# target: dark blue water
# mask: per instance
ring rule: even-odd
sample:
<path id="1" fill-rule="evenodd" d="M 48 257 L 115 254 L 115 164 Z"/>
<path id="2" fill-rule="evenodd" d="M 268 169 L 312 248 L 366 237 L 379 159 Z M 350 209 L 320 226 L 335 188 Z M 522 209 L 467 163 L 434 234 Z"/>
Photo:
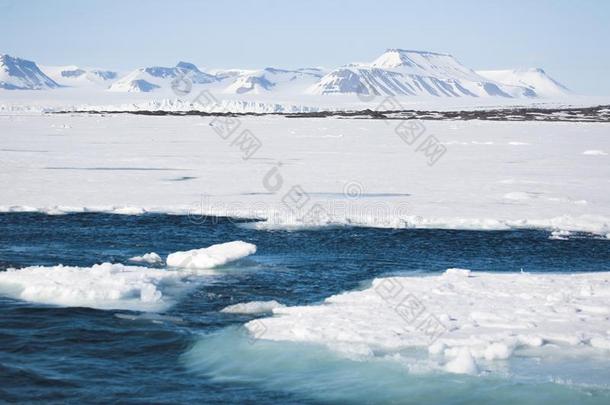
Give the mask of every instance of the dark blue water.
<path id="1" fill-rule="evenodd" d="M 203 223 L 192 223 L 187 217 L 162 215 L 125 216 L 98 214 L 77 214 L 60 216 L 0 213 L 0 270 L 38 265 L 50 266 L 60 264 L 87 267 L 101 262 L 126 263 L 128 258 L 153 251 L 163 256 L 175 251 L 198 248 L 234 240 L 243 240 L 258 245 L 258 252 L 230 269 L 214 276 L 184 297 L 158 319 L 136 318 L 139 314 L 128 311 L 106 311 L 84 308 L 64 308 L 28 303 L 0 296 L 0 400 L 8 402 L 133 403 L 254 403 L 299 403 L 320 401 L 321 395 L 247 382 L 218 380 L 192 370 L 185 365 L 184 356 L 202 335 L 235 329 L 255 316 L 219 313 L 225 306 L 242 302 L 274 299 L 288 305 L 316 303 L 333 294 L 361 287 L 373 278 L 383 275 L 419 272 L 441 272 L 452 266 L 484 271 L 515 272 L 559 272 L 610 271 L 610 249 L 608 241 L 585 236 L 563 241 L 548 239 L 550 233 L 541 231 L 505 231 L 391 230 L 350 227 L 295 231 L 262 231 L 225 218 L 209 218 Z M 478 398 L 462 393 L 460 404 Z"/>

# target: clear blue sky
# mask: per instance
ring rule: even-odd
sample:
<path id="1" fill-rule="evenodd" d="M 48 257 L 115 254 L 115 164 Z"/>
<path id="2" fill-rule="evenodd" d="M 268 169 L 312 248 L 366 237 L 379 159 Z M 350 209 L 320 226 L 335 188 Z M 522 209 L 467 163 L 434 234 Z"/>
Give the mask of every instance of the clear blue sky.
<path id="1" fill-rule="evenodd" d="M 179 60 L 191 61 L 202 67 L 287 67 L 320 66 L 333 67 L 351 62 L 371 60 L 390 47 L 450 52 L 467 66 L 477 69 L 524 67 L 540 67 L 576 91 L 586 94 L 610 95 L 610 0 L 522 0 L 390 1 L 382 0 L 322 1 L 256 0 L 210 1 L 178 0 L 152 1 L 0 0 L 0 52 L 31 59 L 41 64 L 71 64 L 126 69 L 152 65 L 173 65 Z"/>

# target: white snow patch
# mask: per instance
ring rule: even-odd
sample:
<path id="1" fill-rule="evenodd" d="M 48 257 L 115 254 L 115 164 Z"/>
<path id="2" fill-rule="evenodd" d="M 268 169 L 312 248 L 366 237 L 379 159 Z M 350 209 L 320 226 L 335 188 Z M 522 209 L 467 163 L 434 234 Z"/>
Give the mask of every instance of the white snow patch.
<path id="1" fill-rule="evenodd" d="M 255 253 L 257 247 L 253 244 L 241 241 L 231 242 L 213 245 L 209 247 L 187 251 L 181 251 L 170 254 L 166 259 L 167 265 L 171 267 L 191 269 L 208 269 L 224 265 Z"/>
<path id="2" fill-rule="evenodd" d="M 583 152 L 583 155 L 602 156 L 604 156 L 608 155 L 608 153 L 602 150 L 587 150 Z"/>
<path id="3" fill-rule="evenodd" d="M 220 312 L 228 313 L 243 314 L 254 314 L 272 312 L 277 308 L 282 308 L 286 306 L 280 303 L 275 300 L 270 301 L 255 301 L 243 303 L 240 303 L 228 306 L 222 309 Z"/>

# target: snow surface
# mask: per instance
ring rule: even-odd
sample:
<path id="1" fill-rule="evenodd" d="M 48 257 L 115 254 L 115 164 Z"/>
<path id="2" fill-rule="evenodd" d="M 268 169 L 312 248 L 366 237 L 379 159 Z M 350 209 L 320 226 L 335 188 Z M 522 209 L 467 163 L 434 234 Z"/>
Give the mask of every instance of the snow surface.
<path id="1" fill-rule="evenodd" d="M 208 269 L 224 265 L 231 262 L 235 261 L 255 253 L 257 247 L 253 244 L 241 241 L 233 241 L 225 243 L 213 245 L 209 247 L 181 252 L 175 252 L 169 255 L 166 260 L 168 266 L 177 268 L 190 269 Z"/>
<path id="2" fill-rule="evenodd" d="M 202 221 L 205 214 L 265 219 L 254 225 L 261 228 L 296 227 L 331 224 L 345 224 L 387 227 L 486 229 L 533 228 L 591 232 L 603 235 L 610 233 L 610 164 L 607 155 L 582 155 L 586 149 L 610 151 L 607 123 L 578 123 L 459 121 L 425 121 L 426 135 L 433 134 L 447 146 L 447 152 L 431 167 L 425 154 L 404 143 L 394 130 L 394 122 L 380 120 L 306 119 L 275 117 L 240 117 L 241 129 L 249 129 L 263 144 L 252 158 L 245 160 L 241 149 L 215 132 L 214 117 L 156 117 L 121 115 L 0 115 L 0 189 L 11 191 L 0 194 L 0 212 L 39 211 L 54 214 L 90 211 L 140 215 L 151 211 L 191 215 L 194 221 Z M 301 210 L 293 211 L 288 194 L 299 185 L 309 198 Z M 328 214 L 313 219 L 304 215 L 320 203 Z"/>
<path id="3" fill-rule="evenodd" d="M 256 339 L 312 343 L 324 345 L 340 354 L 350 357 L 370 358 L 381 352 L 390 357 L 399 356 L 402 351 L 414 348 L 427 349 L 430 359 L 447 372 L 477 374 L 494 363 L 525 354 L 542 357 L 555 355 L 570 350 L 576 356 L 580 352 L 597 356 L 610 354 L 610 327 L 608 321 L 610 314 L 610 273 L 568 274 L 510 274 L 460 271 L 454 269 L 439 275 L 381 278 L 373 281 L 371 287 L 364 290 L 344 293 L 328 298 L 320 305 L 274 308 L 272 317 L 251 321 L 245 325 Z"/>
<path id="4" fill-rule="evenodd" d="M 274 300 L 269 301 L 255 301 L 243 303 L 240 303 L 228 306 L 222 309 L 221 312 L 227 313 L 242 314 L 252 314 L 267 313 L 272 312 L 274 309 L 286 307 L 284 305 Z"/>

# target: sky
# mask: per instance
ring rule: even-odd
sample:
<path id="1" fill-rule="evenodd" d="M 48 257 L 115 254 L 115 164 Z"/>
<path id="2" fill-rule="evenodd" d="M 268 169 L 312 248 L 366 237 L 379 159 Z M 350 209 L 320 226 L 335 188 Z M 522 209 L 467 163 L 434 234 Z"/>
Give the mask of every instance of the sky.
<path id="1" fill-rule="evenodd" d="M 415 49 L 450 53 L 467 66 L 476 70 L 530 67 L 539 67 L 578 93 L 590 95 L 610 95 L 610 14 L 610 1 L 604 0 L 478 0 L 431 0 L 423 1 L 353 0 L 349 1 L 327 0 L 290 1 L 282 0 L 202 1 L 188 0 L 88 0 L 0 0 L 0 52 L 32 60 L 43 65 L 74 65 L 128 70 L 144 66 L 172 66 L 181 60 L 192 62 L 203 68 L 260 68 L 270 66 L 288 68 L 319 66 L 331 68 L 353 62 L 371 61 L 389 48 Z"/>

